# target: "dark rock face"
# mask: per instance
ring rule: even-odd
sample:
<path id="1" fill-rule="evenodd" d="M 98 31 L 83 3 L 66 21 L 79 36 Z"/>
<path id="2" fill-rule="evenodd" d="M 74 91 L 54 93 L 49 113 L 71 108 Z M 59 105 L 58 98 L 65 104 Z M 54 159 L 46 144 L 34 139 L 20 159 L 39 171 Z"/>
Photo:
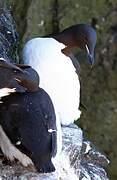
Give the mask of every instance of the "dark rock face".
<path id="1" fill-rule="evenodd" d="M 83 137 L 82 130 L 75 125 L 73 124 L 72 126 L 68 127 L 62 127 L 63 139 L 63 148 L 62 152 L 59 157 L 53 161 L 57 170 L 53 173 L 48 174 L 40 174 L 33 172 L 29 169 L 29 170 L 24 168 L 20 165 L 17 163 L 11 163 L 11 165 L 4 165 L 2 164 L 2 160 L 0 160 L 0 178 L 5 180 L 9 179 L 10 180 L 25 180 L 39 180 L 49 180 L 55 180 L 59 179 L 64 180 L 79 180 L 77 179 L 84 180 L 97 180 L 95 179 L 102 180 L 108 180 L 107 175 L 104 169 L 108 164 L 109 162 L 107 158 L 95 149 L 95 147 L 88 141 L 83 141 Z"/>
<path id="2" fill-rule="evenodd" d="M 82 70 L 81 74 L 82 92 L 82 100 L 84 104 L 88 107 L 88 112 L 84 111 L 80 120 L 78 123 L 79 126 L 83 128 L 85 135 L 98 147 L 103 151 L 104 151 L 109 158 L 111 162 L 109 169 L 109 173 L 112 180 L 117 179 L 117 173 L 116 169 L 117 163 L 117 148 L 116 139 L 117 135 L 116 131 L 117 127 L 117 75 L 117 28 L 117 4 L 116 0 L 89 0 L 85 1 L 79 0 L 69 0 L 65 1 L 57 0 L 50 0 L 46 1 L 40 0 L 23 0 L 25 1 L 17 0 L 1 0 L 0 5 L 4 4 L 4 1 L 11 5 L 13 12 L 14 17 L 17 23 L 18 30 L 20 33 L 20 50 L 24 42 L 33 37 L 38 36 L 43 36 L 49 34 L 54 33 L 70 25 L 81 22 L 87 22 L 91 24 L 97 30 L 98 36 L 98 41 L 96 51 L 96 62 L 94 68 L 90 74 L 89 72 L 90 70 L 85 62 L 85 57 L 81 55 L 81 59 L 78 55 Z M 20 58 L 20 62 L 22 61 Z"/>
<path id="3" fill-rule="evenodd" d="M 86 179 L 90 180 L 91 179 L 108 180 L 107 174 L 104 169 L 108 165 L 109 161 L 106 157 L 106 156 L 101 153 L 97 150 L 96 149 L 92 143 L 88 141 L 83 141 L 82 148 L 81 163 L 81 167 L 80 165 L 81 170 L 80 179 Z"/>
<path id="4" fill-rule="evenodd" d="M 16 55 L 15 53 L 17 48 L 18 36 L 16 29 L 15 24 L 11 15 L 10 11 L 9 11 L 5 9 L 1 12 L 0 17 L 0 57 L 4 58 L 8 60 L 11 60 L 16 57 L 14 56 Z"/>

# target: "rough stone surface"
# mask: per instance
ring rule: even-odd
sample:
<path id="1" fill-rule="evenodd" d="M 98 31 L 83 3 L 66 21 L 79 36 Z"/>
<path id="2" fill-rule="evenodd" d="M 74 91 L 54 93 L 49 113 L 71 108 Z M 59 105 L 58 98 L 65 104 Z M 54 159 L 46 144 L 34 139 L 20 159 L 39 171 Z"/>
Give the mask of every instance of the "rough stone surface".
<path id="1" fill-rule="evenodd" d="M 82 146 L 81 164 L 80 169 L 81 171 L 80 175 L 80 179 L 87 180 L 108 180 L 107 174 L 105 170 L 103 169 L 109 164 L 109 160 L 106 157 L 106 156 L 99 152 L 90 141 L 88 141 L 84 140 Z"/>
<path id="2" fill-rule="evenodd" d="M 78 55 L 82 69 L 81 75 L 82 95 L 82 99 L 83 103 L 87 106 L 87 112 L 83 112 L 80 120 L 78 124 L 83 130 L 87 137 L 98 147 L 103 151 L 104 151 L 111 161 L 109 168 L 109 172 L 111 180 L 117 179 L 117 143 L 115 143 L 117 138 L 117 131 L 116 133 L 117 125 L 117 67 L 117 0 L 51 0 L 45 0 L 47 1 L 39 0 L 0 0 L 0 7 L 3 1 L 10 4 L 15 19 L 17 24 L 18 30 L 20 33 L 20 46 L 23 46 L 23 42 L 30 38 L 34 37 L 36 35 L 46 35 L 55 32 L 73 24 L 84 22 L 87 22 L 93 25 L 96 29 L 98 36 L 98 40 L 96 50 L 95 64 L 94 68 L 90 74 L 89 72 L 90 70 L 86 62 L 86 57 Z M 37 25 L 41 23 L 42 27 Z"/>
<path id="3" fill-rule="evenodd" d="M 54 173 L 46 174 L 38 174 L 34 172 L 28 172 L 30 171 L 25 168 L 25 169 L 17 163 L 16 165 L 15 162 L 12 166 L 6 165 L 2 165 L 2 163 L 0 160 L 0 177 L 3 179 L 10 179 L 8 180 L 15 179 L 13 180 L 17 179 L 24 180 L 24 179 L 29 180 L 27 179 L 33 180 L 37 180 L 37 179 L 41 180 L 42 179 L 47 180 L 45 179 L 54 180 L 60 179 L 63 180 L 71 180 L 71 177 L 73 180 L 77 180 L 79 176 L 80 155 L 82 146 L 82 133 L 81 129 L 74 125 L 72 128 L 67 127 L 63 127 L 62 129 L 63 133 L 63 149 L 62 153 L 57 159 L 53 160 L 55 164 L 56 170 Z M 73 169 L 76 168 L 76 170 Z M 76 176 L 75 174 L 76 172 Z"/>
<path id="4" fill-rule="evenodd" d="M 75 0 L 45 0 L 47 1 L 39 0 L 23 0 L 25 1 L 17 0 L 10 0 L 12 5 L 13 13 L 17 23 L 20 34 L 20 46 L 22 47 L 25 41 L 33 37 L 38 36 L 42 36 L 46 35 L 50 33 L 55 33 L 60 30 L 64 29 L 64 28 L 73 24 L 80 23 L 84 22 L 92 24 L 97 31 L 98 37 L 97 45 L 95 53 L 95 65 L 91 72 L 86 61 L 86 57 L 78 52 L 77 56 L 80 62 L 81 68 L 82 69 L 81 74 L 82 98 L 82 102 L 86 105 L 88 110 L 82 113 L 80 121 L 78 124 L 84 131 L 85 135 L 101 149 L 110 158 L 111 162 L 109 169 L 109 174 L 113 180 L 117 179 L 117 173 L 116 169 L 117 165 L 117 142 L 116 144 L 117 135 L 116 131 L 117 127 L 117 65 L 117 10 L 117 0 Z"/>
<path id="5" fill-rule="evenodd" d="M 30 169 L 23 168 L 20 164 L 16 163 L 14 163 L 10 165 L 6 165 L 2 164 L 2 158 L 0 161 L 0 179 L 3 180 L 72 180 L 102 180 L 108 180 L 107 175 L 104 169 L 104 167 L 108 165 L 108 159 L 94 148 L 89 141 L 85 142 L 83 141 L 83 137 L 82 130 L 75 125 L 73 124 L 72 126 L 68 127 L 62 127 L 63 137 L 63 147 L 62 154 L 56 159 L 52 161 L 54 162 L 56 169 L 56 171 L 52 173 L 48 174 L 39 174 L 30 170 Z"/>

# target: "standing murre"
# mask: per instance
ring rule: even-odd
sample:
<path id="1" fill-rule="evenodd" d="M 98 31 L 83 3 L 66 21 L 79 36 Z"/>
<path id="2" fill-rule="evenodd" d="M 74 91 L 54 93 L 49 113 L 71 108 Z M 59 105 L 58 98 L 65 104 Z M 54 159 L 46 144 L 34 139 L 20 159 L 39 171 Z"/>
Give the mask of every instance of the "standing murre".
<path id="1" fill-rule="evenodd" d="M 19 160 L 20 163 L 25 166 L 34 165 L 39 172 L 49 172 L 54 171 L 54 167 L 51 161 L 51 157 L 56 156 L 56 148 L 58 150 L 56 142 L 56 132 L 57 134 L 56 127 L 56 121 L 54 109 L 50 98 L 46 92 L 43 89 L 39 88 L 39 76 L 33 68 L 28 65 L 14 64 L 12 62 L 19 62 L 18 57 L 17 51 L 19 42 L 17 33 L 15 23 L 13 19 L 9 10 L 5 8 L 0 10 L 0 98 L 0 112 L 1 116 L 0 121 L 0 147 L 3 153 L 8 159 L 12 161 L 15 159 Z M 56 131 L 51 132 L 47 131 L 51 129 Z M 38 98 L 38 103 L 36 102 Z M 38 131 L 36 130 L 38 126 Z M 34 96 L 35 102 L 33 99 Z"/>
<path id="2" fill-rule="evenodd" d="M 35 70 L 28 66 L 18 65 L 13 64 L 2 59 L 0 62 L 0 95 L 1 99 L 0 108 L 0 147 L 4 155 L 11 161 L 18 159 L 22 165 L 26 166 L 33 165 L 35 166 L 38 172 L 51 172 L 55 170 L 55 168 L 51 160 L 52 158 L 56 156 L 57 150 L 57 137 L 56 118 L 53 105 L 49 96 L 43 89 L 39 88 L 39 79 L 38 75 Z"/>
<path id="3" fill-rule="evenodd" d="M 25 45 L 23 51 L 23 59 L 24 63 L 30 65 L 39 73 L 40 77 L 40 87 L 44 89 L 50 96 L 54 105 L 55 110 L 58 115 L 60 121 L 62 125 L 68 125 L 76 120 L 80 117 L 81 111 L 79 110 L 80 96 L 80 84 L 79 79 L 76 72 L 75 62 L 73 63 L 71 58 L 70 60 L 70 56 L 72 49 L 77 47 L 82 49 L 87 52 L 88 60 L 92 65 L 94 62 L 94 50 L 96 42 L 96 33 L 94 29 L 90 25 L 84 24 L 78 24 L 67 28 L 61 32 L 51 37 L 45 37 L 43 38 L 39 37 L 29 40 Z"/>
<path id="4" fill-rule="evenodd" d="M 4 130 L 7 136 L 15 147 L 31 159 L 30 163 L 32 162 L 36 168 L 38 172 L 46 173 L 47 172 L 51 172 L 55 170 L 53 163 L 51 162 L 51 158 L 56 156 L 57 148 L 57 138 L 56 119 L 53 106 L 51 101 L 48 95 L 43 89 L 39 88 L 39 90 L 35 92 L 19 93 L 15 93 L 10 95 L 3 98 L 2 99 L 3 103 L 1 104 L 0 105 L 0 124 Z M 17 153 L 14 151 L 12 151 L 12 157 L 17 158 L 13 153 L 13 152 Z M 20 162 L 24 165 L 24 164 L 20 158 Z M 52 129 L 52 131 L 51 132 L 48 130 Z M 11 159 L 10 157 L 7 158 Z"/>

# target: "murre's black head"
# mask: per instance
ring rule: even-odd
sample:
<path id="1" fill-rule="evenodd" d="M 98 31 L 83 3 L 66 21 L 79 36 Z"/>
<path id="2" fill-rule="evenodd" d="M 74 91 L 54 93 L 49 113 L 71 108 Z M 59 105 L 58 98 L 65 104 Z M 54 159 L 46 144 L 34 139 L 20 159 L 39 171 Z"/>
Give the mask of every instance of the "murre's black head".
<path id="1" fill-rule="evenodd" d="M 57 35 L 53 37 L 56 39 L 60 42 L 64 43 L 67 47 L 66 48 L 66 52 L 70 52 L 71 49 L 75 47 L 79 47 L 79 48 L 84 50 L 86 51 L 88 56 L 88 60 L 91 65 L 94 63 L 94 49 L 96 44 L 96 40 L 97 38 L 95 30 L 89 25 L 87 24 L 78 24 L 67 28 Z"/>
<path id="2" fill-rule="evenodd" d="M 27 91 L 32 92 L 38 91 L 39 83 L 39 76 L 37 72 L 29 66 L 26 65 L 14 64 L 10 62 L 5 60 L 4 58 L 0 58 L 0 88 L 5 88 L 3 87 L 12 88 L 16 88 L 16 92 L 23 92 Z"/>
<path id="3" fill-rule="evenodd" d="M 97 36 L 95 31 L 90 25 L 84 24 L 79 24 L 78 26 L 77 24 L 76 31 L 76 39 L 78 43 L 78 46 L 82 49 L 86 51 L 87 53 L 88 60 L 91 65 L 93 65 L 94 61 L 94 50 L 96 43 Z"/>

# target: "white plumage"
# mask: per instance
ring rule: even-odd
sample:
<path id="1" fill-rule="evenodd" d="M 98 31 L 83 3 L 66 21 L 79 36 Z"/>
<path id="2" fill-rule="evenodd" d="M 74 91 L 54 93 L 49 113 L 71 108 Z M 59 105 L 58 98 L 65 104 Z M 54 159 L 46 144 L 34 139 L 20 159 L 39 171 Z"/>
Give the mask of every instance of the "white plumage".
<path id="1" fill-rule="evenodd" d="M 40 87 L 44 89 L 50 96 L 54 105 L 55 111 L 58 115 L 60 121 L 62 125 L 68 125 L 73 122 L 79 118 L 81 113 L 79 109 L 80 93 L 80 85 L 78 77 L 76 73 L 75 67 L 73 65 L 71 59 L 62 53 L 61 50 L 65 48 L 64 44 L 60 43 L 53 38 L 35 38 L 27 42 L 23 50 L 23 59 L 24 63 L 32 66 L 38 73 L 40 77 Z"/>

